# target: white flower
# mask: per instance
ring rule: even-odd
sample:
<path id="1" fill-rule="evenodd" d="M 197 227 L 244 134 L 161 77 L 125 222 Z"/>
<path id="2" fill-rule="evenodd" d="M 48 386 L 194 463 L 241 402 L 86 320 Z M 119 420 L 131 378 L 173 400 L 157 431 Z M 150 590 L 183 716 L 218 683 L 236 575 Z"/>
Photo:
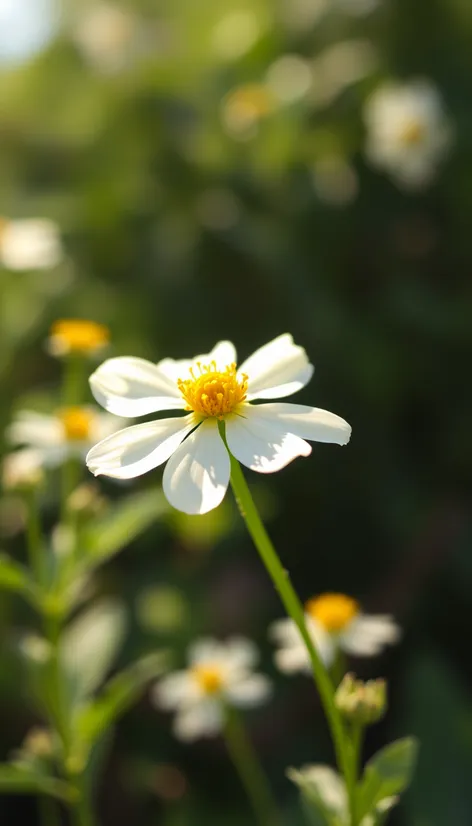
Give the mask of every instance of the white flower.
<path id="1" fill-rule="evenodd" d="M 270 473 L 281 469 L 298 456 L 309 456 L 311 448 L 306 439 L 343 445 L 349 441 L 351 428 L 343 419 L 325 410 L 287 403 L 252 404 L 253 400 L 285 397 L 301 389 L 311 378 L 313 369 L 303 348 L 295 345 L 291 336 L 286 333 L 259 349 L 237 369 L 235 347 L 228 341 L 219 342 L 211 353 L 188 360 L 165 359 L 156 365 L 143 359 L 128 357 L 113 358 L 103 363 L 89 380 L 96 400 L 115 415 L 134 417 L 168 409 L 190 411 L 186 416 L 160 419 L 119 431 L 91 450 L 86 460 L 91 472 L 123 479 L 134 478 L 168 461 L 163 478 L 164 493 L 173 507 L 190 514 L 203 514 L 218 506 L 224 497 L 230 479 L 230 459 L 217 425 L 224 421 L 228 447 L 238 461 L 257 472 Z"/>
<path id="2" fill-rule="evenodd" d="M 107 73 L 112 73 L 120 70 L 125 67 L 136 50 L 139 36 L 139 21 L 136 16 L 118 6 L 103 2 L 96 5 L 85 13 L 73 34 L 73 38 L 86 60 L 99 71 Z"/>
<path id="3" fill-rule="evenodd" d="M 223 643 L 211 638 L 198 641 L 191 646 L 188 657 L 190 665 L 187 669 L 175 672 L 161 679 L 154 690 L 154 700 L 157 706 L 164 710 L 175 711 L 174 733 L 179 739 L 190 741 L 202 736 L 210 736 L 218 733 L 224 725 L 226 705 L 247 708 L 259 705 L 268 698 L 272 686 L 267 677 L 252 670 L 258 659 L 258 653 L 254 644 L 247 639 L 237 637 Z"/>
<path id="4" fill-rule="evenodd" d="M 389 172 L 399 185 L 409 188 L 419 188 L 428 184 L 434 176 L 440 162 L 450 146 L 452 133 L 444 112 L 441 100 L 437 90 L 430 81 L 418 79 L 404 85 L 387 84 L 378 88 L 367 101 L 365 112 L 365 121 L 368 132 L 366 150 L 367 157 L 372 164 Z"/>
<path id="5" fill-rule="evenodd" d="M 15 445 L 26 445 L 34 451 L 35 458 L 45 467 L 57 466 L 69 458 L 77 457 L 83 459 L 96 440 L 107 437 L 116 430 L 116 419 L 109 415 L 98 412 L 91 407 L 68 407 L 57 410 L 55 414 L 51 415 L 25 410 L 19 412 L 7 430 L 7 439 Z"/>
<path id="6" fill-rule="evenodd" d="M 38 486 L 43 481 L 42 458 L 41 453 L 33 448 L 25 448 L 9 454 L 4 458 L 2 468 L 2 482 L 5 490 L 13 490 L 19 488 L 29 488 Z"/>
<path id="7" fill-rule="evenodd" d="M 63 251 L 61 243 L 59 229 L 55 223 L 46 219 L 36 219 L 10 220 L 0 217 L 0 264 L 9 270 L 18 271 L 49 269 L 58 265 L 63 257 Z"/>
<path id="8" fill-rule="evenodd" d="M 312 640 L 325 664 L 331 666 L 339 649 L 352 656 L 377 656 L 385 646 L 396 643 L 400 637 L 400 629 L 390 615 L 369 615 L 362 613 L 359 604 L 353 599 L 343 594 L 327 593 L 310 600 L 306 603 L 305 621 Z M 279 647 L 275 655 L 275 662 L 279 669 L 285 673 L 310 672 L 310 661 L 305 645 L 295 624 L 292 619 L 283 619 L 272 624 L 270 634 Z"/>

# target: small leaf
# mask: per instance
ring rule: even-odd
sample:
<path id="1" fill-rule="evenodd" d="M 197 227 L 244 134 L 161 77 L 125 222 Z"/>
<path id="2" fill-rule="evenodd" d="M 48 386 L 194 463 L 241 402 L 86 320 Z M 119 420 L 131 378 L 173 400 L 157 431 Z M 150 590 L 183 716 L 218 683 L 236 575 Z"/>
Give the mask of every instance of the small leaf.
<path id="1" fill-rule="evenodd" d="M 336 771 L 328 766 L 317 764 L 306 766 L 299 770 L 289 769 L 287 775 L 300 789 L 302 797 L 303 807 L 312 826 L 347 826 L 347 798 L 344 781 Z"/>
<path id="2" fill-rule="evenodd" d="M 128 545 L 155 521 L 163 516 L 169 507 L 161 491 L 152 490 L 133 495 L 107 511 L 106 516 L 94 520 L 83 532 L 80 540 L 82 549 L 85 556 L 83 563 L 85 570 L 103 563 L 112 556 Z"/>
<path id="3" fill-rule="evenodd" d="M 103 732 L 138 699 L 141 693 L 149 681 L 161 675 L 167 666 L 167 656 L 165 652 L 157 652 L 140 659 L 123 671 L 113 677 L 104 688 L 101 694 L 83 709 L 77 721 L 77 732 L 80 739 L 90 744 L 94 743 Z"/>
<path id="4" fill-rule="evenodd" d="M 123 642 L 126 629 L 126 617 L 124 608 L 119 602 L 112 600 L 103 600 L 82 613 L 68 626 L 61 643 L 61 659 L 70 683 L 71 700 L 74 705 L 86 699 L 101 685 L 113 663 Z"/>
<path id="5" fill-rule="evenodd" d="M 22 565 L 13 560 L 6 555 L 0 553 L 0 589 L 3 589 L 24 595 L 30 601 L 36 601 L 36 588 L 29 576 L 27 569 Z"/>
<path id="6" fill-rule="evenodd" d="M 416 763 L 418 744 L 415 738 L 403 738 L 381 749 L 366 765 L 363 777 L 358 787 L 358 814 L 360 818 L 374 812 L 379 803 L 386 798 L 394 797 L 404 791 L 410 782 Z"/>
<path id="7" fill-rule="evenodd" d="M 0 764 L 0 792 L 26 793 L 37 794 L 46 794 L 64 800 L 72 800 L 75 796 L 75 790 L 66 783 L 58 779 L 12 763 Z"/>

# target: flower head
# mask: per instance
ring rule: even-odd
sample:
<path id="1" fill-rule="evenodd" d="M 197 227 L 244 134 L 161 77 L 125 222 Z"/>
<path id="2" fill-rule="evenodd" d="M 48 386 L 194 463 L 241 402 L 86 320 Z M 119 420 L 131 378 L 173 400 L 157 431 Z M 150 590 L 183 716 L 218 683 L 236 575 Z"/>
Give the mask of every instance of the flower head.
<path id="1" fill-rule="evenodd" d="M 82 319 L 62 319 L 57 321 L 51 326 L 48 342 L 48 349 L 51 354 L 57 356 L 66 356 L 72 354 L 79 354 L 92 356 L 102 351 L 109 343 L 110 336 L 109 329 L 105 326 L 96 322 Z"/>
<path id="2" fill-rule="evenodd" d="M 312 452 L 307 440 L 345 444 L 349 441 L 351 428 L 342 418 L 322 409 L 285 403 L 253 404 L 253 400 L 285 397 L 301 389 L 311 378 L 313 369 L 303 348 L 295 345 L 290 335 L 282 335 L 259 349 L 237 369 L 235 347 L 228 341 L 219 342 L 210 353 L 187 360 L 164 359 L 156 365 L 140 358 L 122 357 L 108 360 L 91 376 L 90 383 L 95 399 L 109 411 L 118 415 L 133 417 L 168 409 L 187 411 L 187 415 L 154 421 L 121 430 L 93 448 L 87 456 L 87 465 L 93 473 L 124 479 L 136 477 L 168 461 L 163 478 L 164 493 L 173 507 L 190 514 L 204 513 L 218 506 L 224 497 L 230 478 L 230 460 L 218 426 L 223 421 L 229 450 L 241 463 L 260 473 L 270 473 L 281 469 L 298 456 L 307 456 Z"/>
<path id="3" fill-rule="evenodd" d="M 182 740 L 192 740 L 202 736 L 210 736 L 219 732 L 224 724 L 225 707 L 229 705 L 245 708 L 259 705 L 266 700 L 270 693 L 270 682 L 264 675 L 252 672 L 259 656 L 253 643 L 244 638 L 233 638 L 224 643 L 213 639 L 202 639 L 191 646 L 188 656 L 189 664 L 187 669 L 175 672 L 161 679 L 154 690 L 154 699 L 157 706 L 163 709 L 176 712 L 173 732 Z"/>
<path id="4" fill-rule="evenodd" d="M 58 265 L 63 257 L 63 251 L 58 226 L 53 222 L 46 219 L 35 219 L 9 220 L 0 216 L 0 264 L 11 271 L 20 271 L 50 269 Z"/>
<path id="5" fill-rule="evenodd" d="M 365 120 L 368 131 L 366 153 L 372 164 L 389 172 L 399 185 L 411 188 L 419 188 L 428 184 L 434 176 L 439 163 L 450 146 L 452 134 L 446 118 L 438 91 L 428 80 L 416 80 L 406 84 L 387 84 L 378 88 L 367 101 L 365 112 Z"/>
<path id="6" fill-rule="evenodd" d="M 91 446 L 96 440 L 110 435 L 116 428 L 116 420 L 111 416 L 97 411 L 92 407 L 78 406 L 58 409 L 51 415 L 24 410 L 18 413 L 7 431 L 7 437 L 12 444 L 26 446 L 34 451 L 34 457 L 42 466 L 53 467 L 72 457 L 84 458 Z M 21 450 L 18 455 L 25 454 Z"/>
<path id="7" fill-rule="evenodd" d="M 334 593 L 327 593 L 309 600 L 305 606 L 305 622 L 313 641 L 326 665 L 331 665 L 338 649 L 354 656 L 377 656 L 385 646 L 398 642 L 401 631 L 390 615 L 368 615 L 363 613 L 358 602 L 347 595 Z M 276 663 L 280 670 L 286 673 L 311 670 L 306 647 L 292 619 L 283 619 L 271 624 L 271 635 L 279 647 L 275 656 Z"/>

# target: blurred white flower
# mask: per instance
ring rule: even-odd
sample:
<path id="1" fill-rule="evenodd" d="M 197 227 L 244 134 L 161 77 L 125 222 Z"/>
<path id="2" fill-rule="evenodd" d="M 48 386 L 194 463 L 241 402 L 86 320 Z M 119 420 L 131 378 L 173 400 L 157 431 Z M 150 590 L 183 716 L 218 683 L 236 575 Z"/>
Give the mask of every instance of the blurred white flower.
<path id="1" fill-rule="evenodd" d="M 266 75 L 266 82 L 268 87 L 274 96 L 282 103 L 291 103 L 304 97 L 310 90 L 313 79 L 312 72 L 312 68 L 310 62 L 296 54 L 286 54 L 279 58 L 270 65 Z"/>
<path id="2" fill-rule="evenodd" d="M 168 461 L 163 475 L 163 488 L 168 501 L 176 508 L 189 514 L 206 513 L 219 505 L 225 495 L 230 475 L 230 459 L 217 425 L 224 421 L 227 442 L 231 453 L 244 465 L 260 473 L 270 473 L 280 470 L 298 456 L 307 456 L 312 452 L 307 440 L 345 445 L 350 439 L 351 428 L 345 420 L 325 410 L 287 403 L 251 404 L 254 399 L 274 399 L 289 396 L 307 384 L 314 372 L 304 349 L 294 344 L 292 336 L 285 334 L 262 346 L 237 369 L 235 346 L 229 341 L 219 342 L 210 353 L 187 360 L 164 359 L 156 365 L 143 359 L 128 357 L 114 358 L 104 362 L 90 378 L 91 389 L 97 401 L 110 412 L 120 416 L 136 417 L 167 409 L 191 411 L 185 416 L 161 419 L 121 430 L 93 448 L 87 456 L 88 467 L 95 474 L 124 479 L 135 478 Z"/>
<path id="3" fill-rule="evenodd" d="M 371 42 L 363 39 L 351 39 L 338 42 L 324 49 L 315 60 L 312 67 L 313 77 L 313 86 L 310 98 L 316 106 L 326 106 L 332 103 L 345 89 L 371 75 L 376 68 L 378 61 L 377 54 Z"/>
<path id="4" fill-rule="evenodd" d="M 240 9 L 226 14 L 215 26 L 212 39 L 214 50 L 221 58 L 230 61 L 234 61 L 244 56 L 257 42 L 261 34 L 261 26 L 257 16 L 253 11 Z"/>
<path id="5" fill-rule="evenodd" d="M 120 70 L 126 66 L 136 49 L 140 31 L 139 19 L 132 13 L 115 5 L 104 2 L 96 5 L 86 11 L 79 21 L 72 35 L 74 41 L 86 60 L 97 70 L 107 73 L 112 73 Z"/>
<path id="6" fill-rule="evenodd" d="M 0 217 L 0 265 L 13 271 L 50 269 L 58 265 L 63 257 L 63 251 L 58 226 L 53 222 L 46 219 L 33 219 L 11 220 Z"/>
<path id="7" fill-rule="evenodd" d="M 269 697 L 271 690 L 270 679 L 252 670 L 259 659 L 256 646 L 247 639 L 238 637 L 222 642 L 212 639 L 201 639 L 192 645 L 188 652 L 189 668 L 171 674 L 161 679 L 154 689 L 153 698 L 156 705 L 163 710 L 175 711 L 174 732 L 179 739 L 190 741 L 203 736 L 213 736 L 223 728 L 225 720 L 225 706 L 247 708 L 259 705 Z"/>
<path id="8" fill-rule="evenodd" d="M 359 604 L 353 599 L 343 594 L 327 593 L 307 601 L 305 608 L 305 619 L 307 628 L 320 655 L 327 666 L 332 664 L 339 649 L 352 656 L 377 656 L 385 646 L 398 642 L 401 631 L 390 615 L 369 615 L 362 613 Z M 306 647 L 292 619 L 283 619 L 271 624 L 270 634 L 279 647 L 275 655 L 275 662 L 279 669 L 285 673 L 310 672 L 310 663 Z"/>
<path id="9" fill-rule="evenodd" d="M 33 488 L 39 485 L 42 481 L 44 476 L 42 468 L 43 465 L 41 453 L 33 448 L 25 448 L 9 454 L 4 458 L 2 468 L 2 481 L 4 490 L 13 490 L 21 488 Z"/>
<path id="10" fill-rule="evenodd" d="M 365 109 L 365 120 L 367 131 L 366 155 L 368 159 L 373 165 L 386 170 L 399 185 L 408 188 L 419 188 L 428 184 L 436 174 L 437 168 L 450 146 L 452 139 L 452 130 L 445 115 L 441 99 L 437 90 L 429 80 L 418 79 L 405 84 L 388 84 L 378 87 L 367 101 Z"/>
<path id="11" fill-rule="evenodd" d="M 41 466 L 54 467 L 72 457 L 84 458 L 92 445 L 99 439 L 105 438 L 114 432 L 117 426 L 116 417 L 96 411 L 93 407 L 68 407 L 57 410 L 54 416 L 25 410 L 19 411 L 6 432 L 7 439 L 14 445 L 25 445 L 33 450 L 36 458 L 40 458 Z"/>

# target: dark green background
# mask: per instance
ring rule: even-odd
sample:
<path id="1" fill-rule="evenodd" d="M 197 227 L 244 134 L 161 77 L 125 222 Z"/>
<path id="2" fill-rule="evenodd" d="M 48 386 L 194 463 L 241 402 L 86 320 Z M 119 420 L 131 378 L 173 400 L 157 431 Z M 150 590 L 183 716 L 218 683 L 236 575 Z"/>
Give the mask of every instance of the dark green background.
<path id="1" fill-rule="evenodd" d="M 472 409 L 472 163 L 471 146 L 472 6 L 467 0 L 387 0 L 369 17 L 330 16 L 300 32 L 287 26 L 279 4 L 259 0 L 251 5 L 267 23 L 262 37 L 246 56 L 230 64 L 218 59 L 207 44 L 216 20 L 242 3 L 186 0 L 130 3 L 128 7 L 143 13 L 149 35 L 143 54 L 120 73 L 102 76 L 85 63 L 68 36 L 67 15 L 63 35 L 29 65 L 0 71 L 2 106 L 0 129 L 0 211 L 14 217 L 49 216 L 61 224 L 68 260 L 57 273 L 0 274 L 0 418 L 5 425 L 12 411 L 33 391 L 54 402 L 60 366 L 46 355 L 43 344 L 50 322 L 59 317 L 86 316 L 110 325 L 114 352 L 151 358 L 181 357 L 208 350 L 219 338 L 233 339 L 242 358 L 279 333 L 290 331 L 316 364 L 314 380 L 295 400 L 333 410 L 353 424 L 353 439 L 346 449 L 314 444 L 313 454 L 272 477 L 250 477 L 281 557 L 303 599 L 325 589 L 346 591 L 360 599 L 367 611 L 391 611 L 405 630 L 402 644 L 378 660 L 352 664 L 361 676 L 385 675 L 390 681 L 390 712 L 367 738 L 366 754 L 399 735 L 416 734 L 423 743 L 415 782 L 392 821 L 400 826 L 467 826 L 472 820 L 472 734 L 470 624 L 472 586 L 471 525 Z M 228 494 L 223 510 L 202 520 L 173 515 L 148 532 L 99 573 L 97 590 L 123 596 L 133 620 L 121 663 L 156 645 L 183 651 L 186 642 L 203 633 L 246 633 L 261 646 L 264 666 L 277 681 L 274 700 L 247 720 L 290 823 L 300 825 L 295 790 L 283 776 L 286 766 L 332 759 L 321 711 L 308 679 L 275 675 L 265 629 L 282 611 Z M 184 746 L 171 739 L 169 720 L 145 699 L 121 722 L 98 790 L 103 826 L 190 826 L 247 823 L 251 815 L 219 740 Z M 432 187 L 418 195 L 401 192 L 386 178 L 368 168 L 363 157 L 362 102 L 382 79 L 429 76 L 440 89 L 454 129 L 454 146 Z M 225 133 L 219 116 L 222 97 L 240 83 L 261 80 L 272 60 L 289 51 L 314 59 L 329 45 L 351 37 L 370 40 L 378 54 L 377 70 L 318 110 L 305 101 L 269 116 L 254 139 L 241 143 Z M 1 595 L 0 759 L 5 759 L 32 724 L 11 643 L 15 630 L 34 621 L 18 601 Z M 356 201 L 339 209 L 320 200 L 313 187 L 310 169 L 325 147 L 341 149 L 351 161 L 360 181 Z M 187 603 L 183 624 L 173 632 L 152 634 L 139 623 L 139 596 L 152 583 L 177 587 Z M 201 195 L 216 188 L 230 191 L 240 207 L 236 224 L 220 229 L 201 224 Z M 164 801 L 157 780 L 164 764 L 176 766 L 186 779 L 186 794 L 174 802 Z M 23 815 L 33 825 L 33 802 L 13 798 L 0 801 L 1 824 Z M 22 556 L 21 538 L 5 536 L 2 545 Z M 160 481 L 158 471 L 128 486 L 134 490 Z M 110 496 L 125 495 L 124 489 L 103 483 Z"/>

